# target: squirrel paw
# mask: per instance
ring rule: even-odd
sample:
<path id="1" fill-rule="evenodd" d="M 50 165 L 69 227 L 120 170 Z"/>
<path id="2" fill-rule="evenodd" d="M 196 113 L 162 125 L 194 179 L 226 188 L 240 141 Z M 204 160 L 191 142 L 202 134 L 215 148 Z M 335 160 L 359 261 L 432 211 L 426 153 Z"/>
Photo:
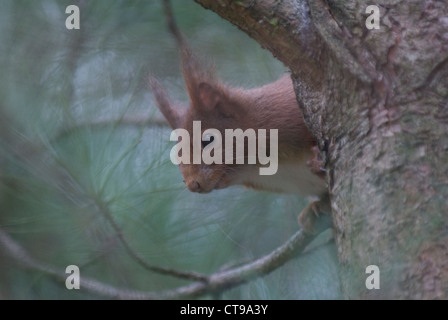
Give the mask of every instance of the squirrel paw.
<path id="1" fill-rule="evenodd" d="M 313 173 L 323 177 L 325 176 L 326 169 L 324 168 L 324 164 L 320 155 L 319 147 L 315 146 L 312 149 L 314 155 L 312 159 L 307 161 L 307 165 L 311 168 L 311 170 Z"/>

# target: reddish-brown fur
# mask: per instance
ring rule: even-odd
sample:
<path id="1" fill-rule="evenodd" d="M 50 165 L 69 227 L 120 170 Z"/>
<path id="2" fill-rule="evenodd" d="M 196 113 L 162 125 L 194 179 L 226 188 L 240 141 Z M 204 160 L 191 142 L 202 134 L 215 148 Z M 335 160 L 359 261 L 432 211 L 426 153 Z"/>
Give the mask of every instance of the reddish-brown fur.
<path id="1" fill-rule="evenodd" d="M 279 171 L 273 176 L 260 176 L 257 169 L 260 165 L 238 164 L 240 165 L 216 164 L 209 165 L 201 164 L 181 164 L 180 168 L 189 191 L 204 193 L 238 184 L 253 188 L 277 192 L 286 192 L 320 196 L 325 193 L 325 184 L 322 177 L 312 172 L 307 163 L 315 157 L 313 150 L 317 143 L 304 123 L 302 115 L 298 107 L 290 76 L 286 74 L 278 80 L 259 88 L 247 90 L 225 86 L 215 78 L 209 68 L 205 68 L 186 47 L 182 53 L 183 71 L 185 82 L 190 98 L 190 105 L 188 109 L 172 108 L 164 91 L 154 79 L 150 81 L 158 106 L 168 121 L 172 128 L 183 128 L 189 131 L 192 137 L 192 125 L 195 120 L 201 121 L 203 131 L 209 128 L 215 128 L 221 131 L 223 138 L 225 129 L 233 129 L 240 128 L 244 130 L 251 128 L 256 129 L 278 129 L 278 141 Z"/>

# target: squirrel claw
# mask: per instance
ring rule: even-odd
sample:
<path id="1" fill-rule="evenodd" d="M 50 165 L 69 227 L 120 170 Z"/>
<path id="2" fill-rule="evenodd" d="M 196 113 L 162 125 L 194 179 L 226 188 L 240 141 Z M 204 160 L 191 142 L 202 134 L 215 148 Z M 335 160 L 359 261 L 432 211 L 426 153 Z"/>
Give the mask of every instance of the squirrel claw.
<path id="1" fill-rule="evenodd" d="M 312 147 L 312 149 L 314 155 L 312 159 L 308 160 L 306 163 L 311 169 L 313 173 L 323 177 L 325 176 L 326 169 L 324 168 L 324 164 L 320 155 L 320 152 L 317 146 Z"/>

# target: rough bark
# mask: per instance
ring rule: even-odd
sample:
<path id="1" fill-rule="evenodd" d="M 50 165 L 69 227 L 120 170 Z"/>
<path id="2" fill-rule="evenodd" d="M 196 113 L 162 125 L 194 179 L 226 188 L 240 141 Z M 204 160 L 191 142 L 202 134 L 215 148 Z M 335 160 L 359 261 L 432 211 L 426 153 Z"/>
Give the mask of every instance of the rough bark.
<path id="1" fill-rule="evenodd" d="M 375 3 L 380 9 L 381 26 L 379 30 L 368 30 L 365 25 L 368 1 L 304 0 L 261 0 L 257 1 L 209 0 L 195 0 L 204 7 L 214 11 L 247 33 L 291 69 L 299 105 L 310 128 L 318 140 L 327 168 L 327 178 L 331 197 L 336 242 L 342 268 L 341 281 L 345 296 L 349 298 L 448 298 L 448 7 L 444 1 L 417 0 L 399 1 L 379 1 Z M 370 265 L 377 265 L 381 272 L 381 288 L 377 290 L 366 290 L 366 267 Z"/>

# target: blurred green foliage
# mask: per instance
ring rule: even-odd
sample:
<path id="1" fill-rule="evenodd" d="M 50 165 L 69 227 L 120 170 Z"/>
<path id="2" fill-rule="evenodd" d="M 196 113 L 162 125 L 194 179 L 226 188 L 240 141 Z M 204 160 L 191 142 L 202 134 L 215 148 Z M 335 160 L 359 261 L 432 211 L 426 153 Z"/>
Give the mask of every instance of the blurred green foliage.
<path id="1" fill-rule="evenodd" d="M 264 255 L 287 240 L 297 229 L 296 217 L 307 201 L 296 196 L 261 193 L 235 187 L 205 195 L 187 192 L 178 168 L 169 162 L 170 141 L 168 128 L 151 124 L 152 120 L 162 118 L 155 106 L 146 81 L 149 72 L 157 76 L 175 99 L 186 101 L 175 42 L 167 30 L 160 1 L 120 0 L 73 1 L 57 0 L 3 0 L 0 16 L 0 227 L 29 251 L 34 258 L 63 270 L 72 263 L 80 267 L 81 274 L 118 287 L 155 291 L 177 287 L 188 282 L 148 272 L 127 255 L 108 221 L 101 213 L 101 206 L 106 207 L 120 226 L 130 245 L 152 264 L 182 270 L 212 273 L 224 266 Z M 248 36 L 229 23 L 191 1 L 173 0 L 174 12 L 179 25 L 193 48 L 216 65 L 217 74 L 232 86 L 254 87 L 272 81 L 285 72 L 285 68 Z M 316 299 L 339 298 L 338 270 L 334 244 L 327 244 L 290 262 L 269 275 L 224 293 L 223 298 L 240 299 Z M 0 248 L 0 299 L 68 299 L 101 298 L 81 290 L 67 290 L 64 285 L 38 272 L 19 268 Z M 66 30 L 65 7 L 77 3 L 81 9 L 81 30 Z M 148 126 L 122 125 L 117 120 L 129 116 L 148 119 Z"/>

